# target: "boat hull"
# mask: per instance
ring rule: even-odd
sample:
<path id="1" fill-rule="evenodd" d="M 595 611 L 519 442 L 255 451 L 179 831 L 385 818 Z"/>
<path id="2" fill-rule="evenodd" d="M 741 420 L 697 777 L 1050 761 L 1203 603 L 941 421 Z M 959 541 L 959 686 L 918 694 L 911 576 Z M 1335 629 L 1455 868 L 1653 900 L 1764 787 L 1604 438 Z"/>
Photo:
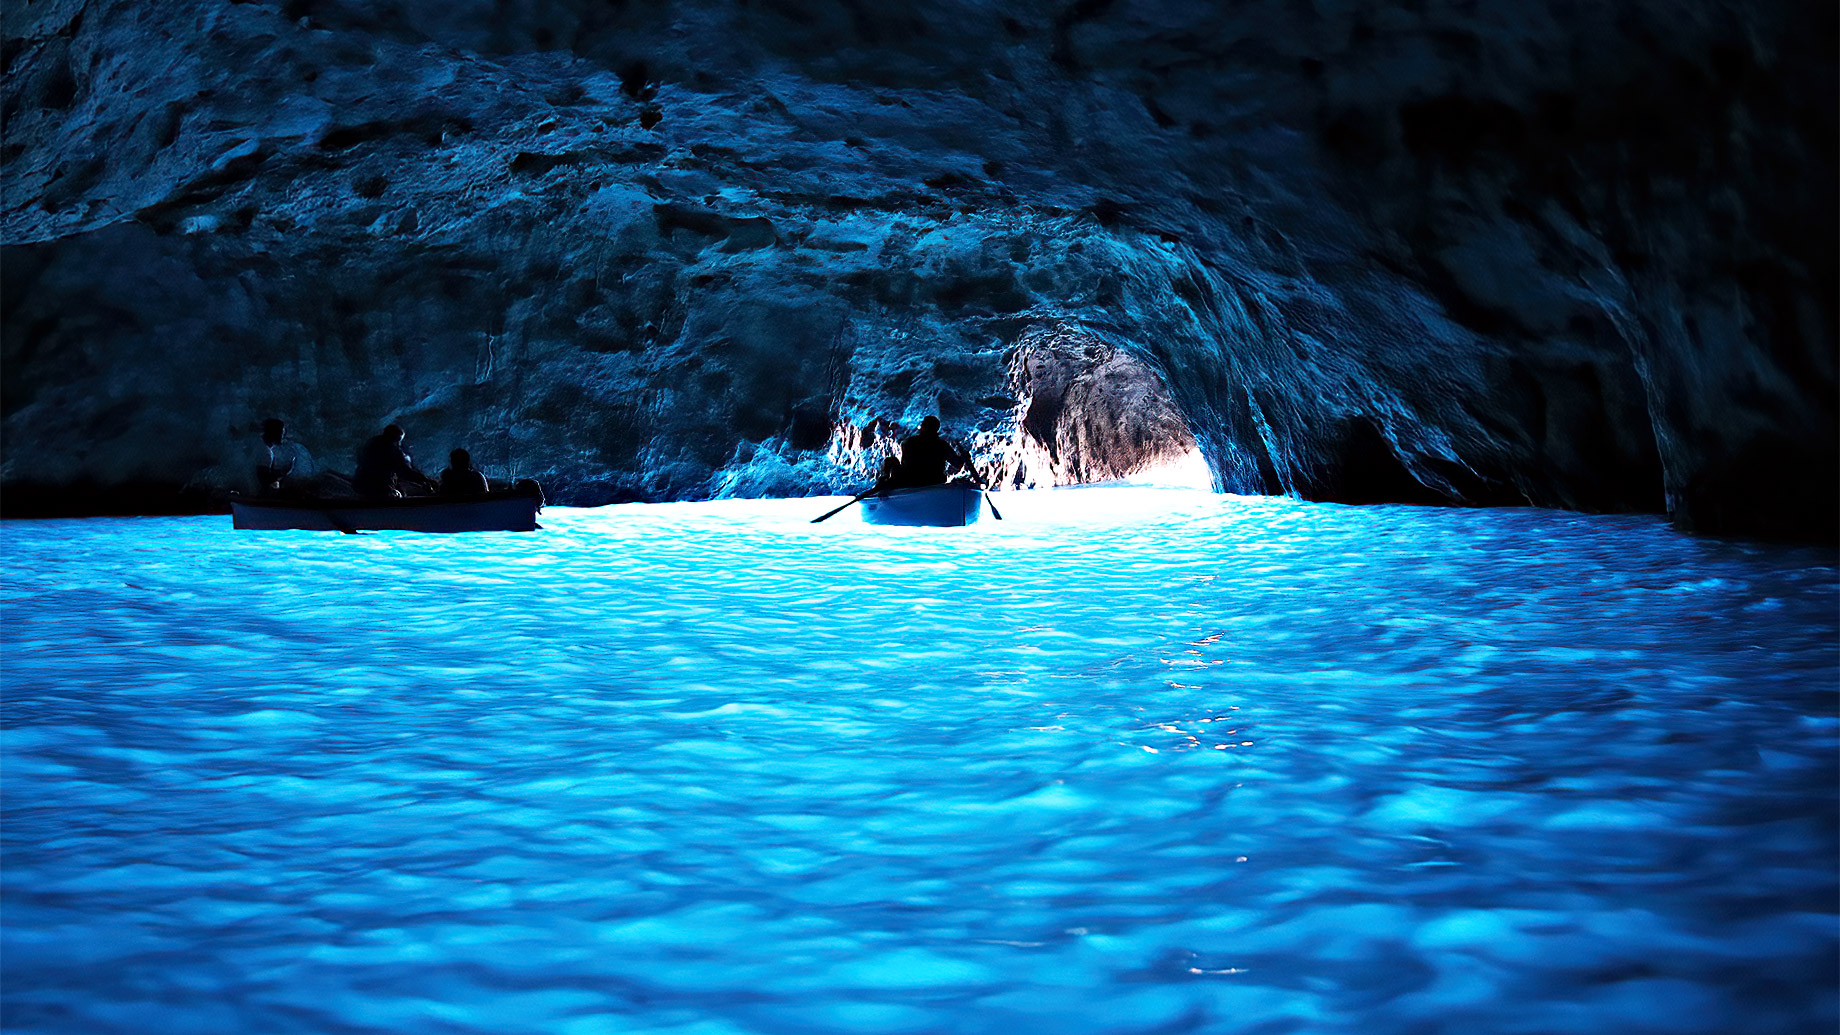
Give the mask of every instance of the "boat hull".
<path id="1" fill-rule="evenodd" d="M 919 526 L 967 526 L 979 520 L 983 508 L 982 491 L 973 486 L 960 483 L 889 490 L 885 495 L 867 497 L 862 502 L 863 519 L 869 524 Z"/>
<path id="2" fill-rule="evenodd" d="M 395 530 L 437 533 L 488 531 L 529 531 L 537 529 L 536 516 L 541 507 L 541 499 L 523 493 L 494 493 L 487 496 L 467 499 L 419 497 L 385 500 L 328 500 L 232 499 L 233 528 L 251 530 L 300 530 L 352 532 L 372 530 Z"/>

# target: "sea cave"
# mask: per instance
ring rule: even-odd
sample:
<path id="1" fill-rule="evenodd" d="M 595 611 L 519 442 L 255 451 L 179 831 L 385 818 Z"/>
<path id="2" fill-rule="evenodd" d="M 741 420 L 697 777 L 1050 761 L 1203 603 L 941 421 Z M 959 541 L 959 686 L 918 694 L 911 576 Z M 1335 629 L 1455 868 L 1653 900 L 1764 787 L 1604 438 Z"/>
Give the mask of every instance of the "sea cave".
<path id="1" fill-rule="evenodd" d="M 0 911 L 8 1031 L 63 1032 L 1805 1032 L 1840 1024 L 1840 389 L 1840 43 L 1835 9 L 1786 3 L 1629 1 L 752 0 L 28 0 L 0 10 Z M 952 476 L 946 509 L 901 509 L 937 487 L 911 478 L 933 417 Z"/>

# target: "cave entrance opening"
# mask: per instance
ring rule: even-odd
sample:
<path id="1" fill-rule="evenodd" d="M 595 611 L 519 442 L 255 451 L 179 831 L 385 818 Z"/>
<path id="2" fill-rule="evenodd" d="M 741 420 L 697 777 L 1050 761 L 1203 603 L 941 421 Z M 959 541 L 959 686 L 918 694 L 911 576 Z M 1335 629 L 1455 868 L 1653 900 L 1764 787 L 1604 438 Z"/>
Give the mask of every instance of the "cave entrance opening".
<path id="1" fill-rule="evenodd" d="M 1018 402 L 1012 442 L 1004 457 L 999 483 L 1020 488 L 1115 484 L 1212 489 L 1216 479 L 1186 419 L 1157 368 L 1136 349 L 1119 346 L 1080 329 L 1063 326 L 1033 331 L 1019 340 L 1009 362 L 1010 384 Z"/>

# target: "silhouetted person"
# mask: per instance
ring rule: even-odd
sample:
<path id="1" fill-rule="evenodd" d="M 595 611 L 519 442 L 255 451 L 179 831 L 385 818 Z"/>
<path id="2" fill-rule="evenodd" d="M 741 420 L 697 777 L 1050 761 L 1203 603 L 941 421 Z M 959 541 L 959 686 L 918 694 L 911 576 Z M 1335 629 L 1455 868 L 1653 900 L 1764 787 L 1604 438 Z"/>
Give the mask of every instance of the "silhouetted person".
<path id="1" fill-rule="evenodd" d="M 393 423 L 364 444 L 357 457 L 357 468 L 352 479 L 354 488 L 362 496 L 377 498 L 398 497 L 402 495 L 399 480 L 413 481 L 432 486 L 434 481 L 415 468 L 403 445 L 405 434 L 401 427 Z"/>
<path id="2" fill-rule="evenodd" d="M 255 469 L 258 495 L 267 496 L 280 494 L 284 489 L 293 490 L 298 485 L 311 480 L 314 474 L 312 459 L 305 449 L 294 442 L 285 439 L 285 423 L 276 417 L 262 421 L 262 449 L 256 458 Z"/>
<path id="3" fill-rule="evenodd" d="M 920 430 L 901 442 L 899 461 L 892 457 L 885 461 L 877 483 L 885 487 L 914 487 L 942 484 L 946 481 L 949 469 L 968 467 L 968 458 L 963 451 L 939 435 L 940 420 L 930 415 L 923 419 Z"/>
<path id="4" fill-rule="evenodd" d="M 464 449 L 454 449 L 450 454 L 450 466 L 441 472 L 439 493 L 444 496 L 468 496 L 483 495 L 490 490 L 485 476 L 472 467 L 470 453 Z"/>

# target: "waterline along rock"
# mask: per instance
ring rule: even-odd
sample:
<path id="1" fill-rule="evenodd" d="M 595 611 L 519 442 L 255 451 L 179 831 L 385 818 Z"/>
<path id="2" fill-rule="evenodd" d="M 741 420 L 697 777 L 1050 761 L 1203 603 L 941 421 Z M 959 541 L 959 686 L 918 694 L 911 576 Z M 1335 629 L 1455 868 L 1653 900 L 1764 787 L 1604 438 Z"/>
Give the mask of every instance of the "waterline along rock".
<path id="1" fill-rule="evenodd" d="M 305 447 L 334 469 L 386 420 L 402 423 L 422 460 L 464 444 L 492 477 L 537 477 L 560 504 L 854 491 L 891 443 L 935 411 L 1003 485 L 1111 480 L 1199 448 L 1220 489 L 1352 502 L 1516 504 L 1668 512 L 1682 528 L 1831 539 L 1836 519 L 1835 13 L 1831 5 L 1485 0 L 1472 4 L 915 1 L 421 3 L 327 0 L 134 4 L 46 0 L 7 7 L 0 79 L 4 500 L 8 513 L 207 507 L 239 483 L 261 418 L 280 415 Z"/>

